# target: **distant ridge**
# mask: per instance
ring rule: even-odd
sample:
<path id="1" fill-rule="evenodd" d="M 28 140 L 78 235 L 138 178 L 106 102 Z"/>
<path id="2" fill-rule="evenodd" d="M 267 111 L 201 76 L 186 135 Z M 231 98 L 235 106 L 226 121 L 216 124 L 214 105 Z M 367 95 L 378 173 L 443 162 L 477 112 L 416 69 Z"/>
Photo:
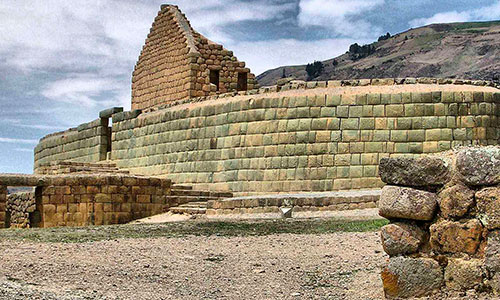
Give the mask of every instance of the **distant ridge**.
<path id="1" fill-rule="evenodd" d="M 500 21 L 492 21 L 490 22 L 478 22 L 435 24 L 408 30 L 381 41 L 370 44 L 375 47 L 375 51 L 364 58 L 355 59 L 350 52 L 322 62 L 324 67 L 319 76 L 308 78 L 306 70 L 306 65 L 281 67 L 267 71 L 256 77 L 261 86 L 274 85 L 283 75 L 303 80 L 340 80 L 366 78 L 426 77 L 475 79 L 499 82 L 500 78 Z M 311 57 L 311 64 L 315 58 Z"/>

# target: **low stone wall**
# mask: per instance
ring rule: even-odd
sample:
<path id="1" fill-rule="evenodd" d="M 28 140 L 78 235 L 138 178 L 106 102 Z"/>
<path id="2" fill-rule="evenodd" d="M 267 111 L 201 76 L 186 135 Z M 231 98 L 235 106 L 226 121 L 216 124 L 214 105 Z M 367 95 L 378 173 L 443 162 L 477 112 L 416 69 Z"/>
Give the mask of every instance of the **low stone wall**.
<path id="1" fill-rule="evenodd" d="M 0 228 L 5 228 L 6 226 L 6 210 L 7 192 L 7 186 L 4 186 L 0 185 Z"/>
<path id="2" fill-rule="evenodd" d="M 30 218 L 30 227 L 81 226 L 119 224 L 165 212 L 171 205 L 171 181 L 167 179 L 110 174 L 98 175 L 78 175 L 0 175 L 0 182 L 0 198 L 0 221 L 5 224 L 6 207 L 5 202 L 7 190 L 6 186 L 37 186 L 37 191 L 35 195 L 36 207 Z M 20 203 L 15 205 L 17 212 L 29 204 Z M 16 216 L 16 224 L 20 222 Z"/>
<path id="3" fill-rule="evenodd" d="M 285 194 L 274 195 L 237 197 L 233 198 L 209 201 L 207 207 L 207 216 L 223 215 L 246 214 L 280 213 L 280 208 L 284 207 L 288 208 L 292 208 L 292 214 L 299 212 L 335 211 L 359 209 L 376 208 L 380 194 L 380 190 L 367 190 L 363 191 L 348 191 L 317 193 Z"/>
<path id="4" fill-rule="evenodd" d="M 6 223 L 6 227 L 17 228 L 29 228 L 31 224 L 30 223 L 30 214 L 34 213 L 36 209 L 36 201 L 34 192 L 25 192 L 19 193 L 9 194 L 7 198 L 6 210 L 7 218 Z"/>
<path id="5" fill-rule="evenodd" d="M 437 156 L 422 157 L 418 159 L 406 158 L 390 158 L 381 160 L 380 174 L 383 181 L 388 184 L 383 188 L 379 204 L 379 214 L 391 220 L 391 224 L 382 227 L 381 234 L 384 250 L 390 257 L 382 270 L 382 277 L 386 298 L 404 298 L 424 296 L 439 292 L 447 294 L 460 293 L 467 296 L 467 290 L 475 290 L 475 293 L 494 293 L 498 298 L 500 290 L 500 147 L 485 147 L 483 148 L 464 148 Z"/>

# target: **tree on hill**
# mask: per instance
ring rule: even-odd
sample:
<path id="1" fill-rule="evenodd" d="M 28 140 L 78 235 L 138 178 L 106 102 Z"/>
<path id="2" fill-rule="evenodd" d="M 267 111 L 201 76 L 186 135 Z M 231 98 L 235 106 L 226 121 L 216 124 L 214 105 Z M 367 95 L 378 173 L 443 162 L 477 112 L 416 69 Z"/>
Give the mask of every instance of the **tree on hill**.
<path id="1" fill-rule="evenodd" d="M 338 62 L 335 58 L 332 63 L 332 64 L 335 68 L 338 64 Z"/>
<path id="2" fill-rule="evenodd" d="M 374 45 L 372 44 L 360 46 L 359 44 L 355 43 L 349 47 L 349 55 L 352 60 L 357 60 L 368 56 L 374 53 L 375 53 L 376 49 Z"/>
<path id="3" fill-rule="evenodd" d="M 319 76 L 323 72 L 324 68 L 323 63 L 319 61 L 314 61 L 314 63 L 308 64 L 307 63 L 306 70 L 308 76 L 307 80 L 311 80 Z"/>
<path id="4" fill-rule="evenodd" d="M 385 40 L 389 39 L 391 36 L 391 35 L 388 31 L 386 34 L 379 37 L 378 40 L 379 42 Z"/>

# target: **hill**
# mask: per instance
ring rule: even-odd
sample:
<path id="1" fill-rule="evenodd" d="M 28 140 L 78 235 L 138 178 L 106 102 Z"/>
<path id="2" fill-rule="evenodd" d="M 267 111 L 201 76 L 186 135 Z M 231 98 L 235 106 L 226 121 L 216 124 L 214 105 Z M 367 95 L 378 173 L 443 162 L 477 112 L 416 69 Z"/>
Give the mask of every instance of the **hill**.
<path id="1" fill-rule="evenodd" d="M 303 80 L 338 80 L 363 78 L 424 77 L 476 79 L 498 81 L 500 77 L 500 20 L 491 22 L 474 22 L 462 23 L 434 24 L 409 30 L 404 32 L 368 45 L 364 48 L 351 46 L 349 51 L 333 59 L 323 61 L 323 71 L 308 78 L 306 70 L 306 65 L 281 67 L 267 71 L 257 76 L 260 86 L 274 85 L 278 79 L 282 78 L 284 68 L 286 77 L 293 77 Z"/>

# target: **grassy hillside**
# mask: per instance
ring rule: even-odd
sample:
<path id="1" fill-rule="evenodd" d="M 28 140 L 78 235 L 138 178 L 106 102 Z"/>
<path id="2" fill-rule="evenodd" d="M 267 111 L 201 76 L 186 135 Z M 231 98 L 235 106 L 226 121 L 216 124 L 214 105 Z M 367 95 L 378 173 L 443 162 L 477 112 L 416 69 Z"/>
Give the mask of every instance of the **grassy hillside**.
<path id="1" fill-rule="evenodd" d="M 261 86 L 272 85 L 283 76 L 283 68 L 287 77 L 295 77 L 302 80 L 337 80 L 363 78 L 405 77 L 440 77 L 474 79 L 491 80 L 498 81 L 500 77 L 500 20 L 491 22 L 478 22 L 439 24 L 435 24 L 410 30 L 393 36 L 388 39 L 373 43 L 375 51 L 364 58 L 356 58 L 354 53 L 350 52 L 323 62 L 324 69 L 319 75 L 308 78 L 305 65 L 299 66 L 286 66 L 266 71 L 257 77 Z M 311 57 L 311 64 L 315 58 Z"/>

